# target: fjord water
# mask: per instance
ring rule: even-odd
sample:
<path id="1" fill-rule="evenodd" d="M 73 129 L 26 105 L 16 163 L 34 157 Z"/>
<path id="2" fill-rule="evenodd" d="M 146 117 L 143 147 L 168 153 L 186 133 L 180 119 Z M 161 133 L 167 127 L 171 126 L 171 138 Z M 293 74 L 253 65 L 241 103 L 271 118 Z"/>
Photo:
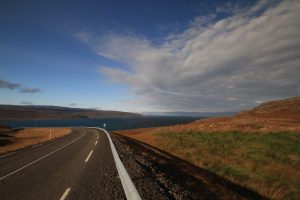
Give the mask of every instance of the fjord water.
<path id="1" fill-rule="evenodd" d="M 42 119 L 34 120 L 36 119 L 26 120 L 20 120 L 14 119 L 6 120 L 2 120 L 3 122 L 13 128 L 36 127 L 66 127 L 87 126 L 94 127 L 96 126 L 103 127 L 103 124 L 106 124 L 106 129 L 110 131 L 117 130 L 122 130 L 138 128 L 142 128 L 163 126 L 188 123 L 202 118 L 200 117 L 181 117 L 177 116 L 172 117 L 153 116 L 149 117 L 127 118 L 114 118 L 92 119 Z"/>

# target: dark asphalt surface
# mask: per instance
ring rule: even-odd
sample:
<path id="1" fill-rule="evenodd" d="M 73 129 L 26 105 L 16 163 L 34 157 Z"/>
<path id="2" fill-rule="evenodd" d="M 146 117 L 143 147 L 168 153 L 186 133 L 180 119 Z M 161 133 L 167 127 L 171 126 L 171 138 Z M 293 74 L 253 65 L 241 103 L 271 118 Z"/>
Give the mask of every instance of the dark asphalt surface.
<path id="1" fill-rule="evenodd" d="M 109 143 L 107 137 L 103 132 L 89 129 L 73 129 L 72 133 L 65 137 L 45 143 L 39 146 L 26 148 L 8 156 L 4 157 L 0 157 L 0 200 L 12 199 L 14 200 L 23 199 L 36 199 L 51 200 L 60 199 L 68 188 L 71 188 L 66 199 L 126 199 L 123 190 L 112 155 Z M 21 170 L 6 177 L 5 176 L 19 169 Z M 91 151 L 93 152 L 87 162 L 85 162 Z"/>
<path id="2" fill-rule="evenodd" d="M 103 200 L 126 199 L 121 182 L 119 178 L 109 142 L 105 133 L 99 130 L 83 128 L 75 128 L 71 133 L 64 137 L 44 143 L 40 145 L 22 149 L 6 156 L 0 156 L 0 200 L 62 200 L 66 199 L 70 200 L 90 200 L 99 199 Z M 123 136 L 117 135 L 112 133 L 111 136 L 120 157 L 139 194 L 143 200 L 162 199 L 162 200 L 173 199 L 179 200 L 186 199 L 209 199 L 213 200 L 218 199 L 224 200 L 233 199 L 266 199 L 266 198 L 246 188 L 244 188 L 207 171 L 155 148 Z"/>

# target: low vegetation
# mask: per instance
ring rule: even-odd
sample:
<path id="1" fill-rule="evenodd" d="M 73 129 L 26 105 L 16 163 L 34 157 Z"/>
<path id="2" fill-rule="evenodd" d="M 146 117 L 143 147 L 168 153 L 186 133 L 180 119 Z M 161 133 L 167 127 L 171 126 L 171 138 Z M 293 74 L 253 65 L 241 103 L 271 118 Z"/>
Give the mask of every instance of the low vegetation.
<path id="1" fill-rule="evenodd" d="M 300 199 L 300 96 L 297 97 L 264 103 L 250 110 L 241 112 L 234 116 L 203 119 L 187 124 L 156 128 L 150 128 L 121 131 L 119 133 L 151 145 L 166 151 L 205 169 L 211 171 L 236 183 L 254 190 L 267 197 L 273 199 Z"/>
<path id="2" fill-rule="evenodd" d="M 267 134 L 234 132 L 218 132 L 208 133 L 197 131 L 187 131 L 177 132 L 163 131 L 152 134 L 151 144 L 168 152 L 176 155 L 201 167 L 216 173 L 221 176 L 231 180 L 234 182 L 247 187 L 256 191 L 263 195 L 272 199 L 300 199 L 300 175 L 299 171 L 300 167 L 300 133 L 284 132 L 271 133 Z"/>
<path id="3" fill-rule="evenodd" d="M 55 138 L 63 136 L 69 133 L 71 129 L 67 128 L 25 128 L 27 129 L 15 130 L 11 129 L 10 131 L 6 131 L 6 133 L 4 134 L 0 134 L 0 154 L 12 151 L 29 146 L 41 143 Z"/>

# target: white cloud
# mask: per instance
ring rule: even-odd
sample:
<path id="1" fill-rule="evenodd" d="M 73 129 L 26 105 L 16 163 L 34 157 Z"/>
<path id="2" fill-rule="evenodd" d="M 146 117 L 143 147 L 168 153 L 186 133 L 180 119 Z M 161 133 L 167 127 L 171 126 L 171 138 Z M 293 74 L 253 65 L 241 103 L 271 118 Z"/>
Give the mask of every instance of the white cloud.
<path id="1" fill-rule="evenodd" d="M 236 9 L 232 15 L 216 22 L 214 16 L 198 17 L 191 23 L 188 29 L 179 34 L 171 34 L 159 45 L 153 45 L 149 39 L 140 36 L 111 34 L 101 39 L 94 38 L 92 42 L 88 42 L 98 54 L 126 64 L 130 69 L 120 69 L 113 66 L 107 67 L 101 67 L 100 71 L 113 81 L 128 85 L 135 98 L 126 100 L 125 104 L 140 105 L 140 109 L 155 110 L 216 111 L 238 110 L 250 107 L 261 101 L 300 95 L 300 26 L 299 22 L 300 16 L 300 1 L 283 1 L 275 5 L 267 1 L 262 1 L 248 9 Z"/>
<path id="2" fill-rule="evenodd" d="M 82 41 L 85 42 L 89 42 L 92 38 L 93 37 L 92 34 L 86 31 L 81 31 L 77 33 L 74 33 L 73 35 L 78 38 Z"/>

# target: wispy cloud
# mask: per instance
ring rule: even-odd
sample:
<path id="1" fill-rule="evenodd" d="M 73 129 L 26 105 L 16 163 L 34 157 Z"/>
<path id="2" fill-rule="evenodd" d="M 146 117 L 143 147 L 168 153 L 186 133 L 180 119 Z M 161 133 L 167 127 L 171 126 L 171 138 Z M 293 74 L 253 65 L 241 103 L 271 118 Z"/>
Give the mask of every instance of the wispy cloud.
<path id="1" fill-rule="evenodd" d="M 41 91 L 41 89 L 39 88 L 32 88 L 23 86 L 22 84 L 9 82 L 4 80 L 0 80 L 0 89 L 6 89 L 15 90 L 19 90 L 19 92 L 24 93 L 40 93 Z"/>
<path id="2" fill-rule="evenodd" d="M 101 73 L 105 74 L 107 78 L 113 81 L 128 85 L 135 98 L 125 101 L 129 105 L 145 105 L 141 108 L 157 110 L 215 111 L 238 110 L 250 107 L 262 101 L 300 95 L 300 89 L 300 36 L 300 28 L 299 24 L 300 14 L 300 2 L 287 0 L 274 5 L 268 1 L 261 1 L 252 7 L 245 9 L 234 8 L 234 12 L 227 17 L 217 21 L 213 14 L 207 17 L 200 16 L 190 23 L 190 27 L 179 34 L 170 34 L 160 45 L 154 44 L 148 39 L 141 36 L 112 34 L 100 39 L 90 37 L 81 40 L 92 46 L 98 54 L 125 64 L 130 69 L 122 69 L 112 66 L 100 68 Z M 219 12 L 225 12 L 224 9 L 219 8 Z"/>
<path id="3" fill-rule="evenodd" d="M 20 103 L 23 105 L 34 105 L 32 102 L 28 101 L 21 101 Z"/>
<path id="4" fill-rule="evenodd" d="M 73 107 L 79 105 L 76 103 L 70 103 L 69 106 Z"/>
<path id="5" fill-rule="evenodd" d="M 20 88 L 20 92 L 23 93 L 40 93 L 41 91 L 41 89 L 37 88 Z"/>
<path id="6" fill-rule="evenodd" d="M 19 84 L 8 82 L 9 81 L 0 80 L 0 88 L 3 89 L 4 88 L 12 90 L 16 89 L 21 87 L 21 85 Z"/>
<path id="7" fill-rule="evenodd" d="M 78 38 L 82 41 L 85 42 L 89 42 L 93 37 L 94 36 L 90 33 L 86 31 L 81 31 L 79 32 L 73 34 L 73 35 Z"/>

